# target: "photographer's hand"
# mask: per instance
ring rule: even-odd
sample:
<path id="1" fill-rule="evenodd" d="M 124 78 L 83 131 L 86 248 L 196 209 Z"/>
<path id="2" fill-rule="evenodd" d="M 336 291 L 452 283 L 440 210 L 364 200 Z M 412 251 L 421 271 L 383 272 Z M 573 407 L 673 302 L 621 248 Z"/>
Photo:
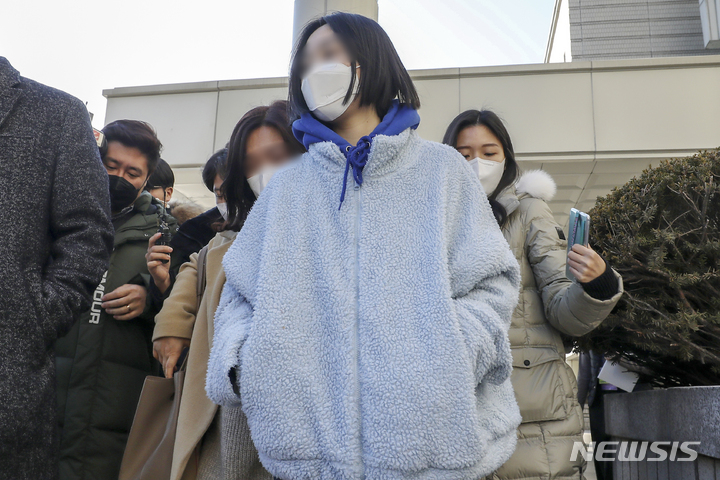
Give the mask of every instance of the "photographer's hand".
<path id="1" fill-rule="evenodd" d="M 170 254 L 173 250 L 170 246 L 164 245 L 156 245 L 156 243 L 161 237 L 162 233 L 157 233 L 150 238 L 147 252 L 145 256 L 148 270 L 153 279 L 156 286 L 163 295 L 170 286 Z M 166 261 L 164 264 L 162 260 Z"/>

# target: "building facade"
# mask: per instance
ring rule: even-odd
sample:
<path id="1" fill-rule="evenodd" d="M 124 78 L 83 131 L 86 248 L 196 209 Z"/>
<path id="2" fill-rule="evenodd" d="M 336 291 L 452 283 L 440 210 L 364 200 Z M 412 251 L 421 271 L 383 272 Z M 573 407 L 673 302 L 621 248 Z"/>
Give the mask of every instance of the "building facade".
<path id="1" fill-rule="evenodd" d="M 546 64 L 410 71 L 422 102 L 419 135 L 440 142 L 448 124 L 457 114 L 468 109 L 491 108 L 503 118 L 513 139 L 517 159 L 523 169 L 543 168 L 555 178 L 559 191 L 550 205 L 560 225 L 565 225 L 571 206 L 587 211 L 593 206 L 597 198 L 662 160 L 720 146 L 720 54 L 720 50 L 699 50 L 704 39 L 717 36 L 717 10 L 711 10 L 720 0 L 557 0 L 548 42 Z M 126 118 L 149 121 L 156 129 L 165 147 L 164 155 L 175 171 L 177 192 L 209 208 L 215 198 L 202 184 L 199 171 L 207 158 L 227 143 L 235 124 L 248 109 L 287 97 L 287 77 L 117 88 L 103 91 L 108 101 L 105 122 Z M 336 10 L 359 12 L 377 20 L 377 0 L 295 0 L 295 35 L 309 19 Z M 614 32 L 615 38 L 623 35 L 644 40 L 626 45 L 658 45 L 658 49 L 625 51 L 643 58 L 618 59 L 618 43 L 598 39 L 605 32 Z M 694 54 L 668 58 L 657 58 L 660 52 L 677 53 L 679 47 L 667 46 L 670 38 Z M 703 24 L 711 25 L 716 25 L 704 36 Z M 612 60 L 599 60 L 592 56 L 612 56 Z M 667 26 L 661 34 L 659 25 Z"/>
<path id="2" fill-rule="evenodd" d="M 423 70 L 410 72 L 422 101 L 419 134 L 429 140 L 440 141 L 449 122 L 462 111 L 473 108 L 490 108 L 504 119 L 512 136 L 518 160 L 523 169 L 543 168 L 558 182 L 558 194 L 550 205 L 560 224 L 565 225 L 570 207 L 590 210 L 597 198 L 663 159 L 690 155 L 699 150 L 720 147 L 720 55 L 647 59 L 559 63 L 513 66 Z M 175 171 L 178 191 L 208 207 L 214 199 L 200 181 L 200 167 L 213 152 L 226 144 L 237 121 L 249 108 L 287 97 L 287 77 L 118 88 L 103 91 L 108 100 L 106 123 L 121 118 L 143 119 L 154 125 L 165 147 L 164 155 Z"/>
<path id="3" fill-rule="evenodd" d="M 556 0 L 555 9 L 545 57 L 545 63 L 552 62 L 615 59 L 629 59 L 686 56 L 711 55 L 720 53 L 720 38 L 718 34 L 718 17 L 720 13 L 720 0 Z"/>

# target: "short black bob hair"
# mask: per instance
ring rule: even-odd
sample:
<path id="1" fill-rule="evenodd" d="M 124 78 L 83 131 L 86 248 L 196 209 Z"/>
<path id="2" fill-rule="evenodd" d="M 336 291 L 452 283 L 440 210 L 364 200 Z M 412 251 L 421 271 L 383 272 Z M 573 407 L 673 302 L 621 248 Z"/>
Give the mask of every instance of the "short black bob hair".
<path id="1" fill-rule="evenodd" d="M 164 159 L 160 158 L 155 171 L 151 174 L 146 186 L 146 190 L 158 188 L 166 189 L 167 188 L 174 187 L 175 178 L 172 169 Z"/>
<path id="2" fill-rule="evenodd" d="M 383 118 L 391 106 L 392 101 L 397 97 L 400 102 L 407 104 L 416 109 L 420 109 L 420 100 L 414 85 L 397 52 L 388 35 L 377 22 L 361 15 L 337 12 L 312 21 L 307 24 L 300 35 L 293 52 L 289 81 L 289 100 L 291 112 L 290 117 L 294 120 L 309 111 L 301 90 L 302 79 L 305 74 L 302 63 L 303 51 L 310 36 L 323 25 L 328 25 L 338 37 L 347 50 L 351 63 L 352 80 L 343 103 L 350 101 L 356 80 L 356 66 L 360 65 L 362 71 L 359 86 L 360 106 L 374 105 L 379 117 Z"/>
<path id="3" fill-rule="evenodd" d="M 222 148 L 214 153 L 206 162 L 202 171 L 202 178 L 205 185 L 210 192 L 215 193 L 214 184 L 216 176 L 219 175 L 224 181 L 225 175 L 225 169 L 228 151 L 228 148 Z"/>
<path id="4" fill-rule="evenodd" d="M 160 158 L 160 154 L 162 146 L 153 127 L 149 123 L 135 120 L 122 119 L 112 122 L 105 126 L 102 130 L 107 142 L 117 141 L 127 147 L 137 148 L 147 158 L 148 176 L 152 174 L 156 168 Z"/>
<path id="5" fill-rule="evenodd" d="M 502 226 L 507 219 L 507 213 L 503 206 L 495 199 L 504 190 L 515 183 L 518 178 L 520 170 L 515 157 L 514 148 L 509 133 L 504 124 L 497 114 L 490 110 L 484 109 L 480 110 L 468 110 L 461 113 L 451 122 L 446 131 L 442 142 L 457 149 L 457 142 L 460 132 L 466 128 L 474 126 L 486 126 L 499 140 L 503 149 L 505 158 L 505 170 L 496 189 L 492 192 L 486 192 L 497 221 Z"/>

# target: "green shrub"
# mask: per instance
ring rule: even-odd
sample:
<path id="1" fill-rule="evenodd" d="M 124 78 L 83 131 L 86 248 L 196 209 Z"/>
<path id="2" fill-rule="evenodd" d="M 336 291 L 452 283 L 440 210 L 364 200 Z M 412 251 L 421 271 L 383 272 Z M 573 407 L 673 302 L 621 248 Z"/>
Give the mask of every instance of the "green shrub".
<path id="1" fill-rule="evenodd" d="M 591 349 L 615 360 L 622 356 L 654 372 L 651 382 L 659 386 L 720 385 L 720 218 L 720 149 L 697 154 L 692 157 L 662 162 L 658 167 L 646 170 L 639 176 L 600 199 L 590 213 L 593 223 L 591 236 L 593 247 L 622 275 L 626 292 L 613 312 L 600 327 L 583 337 L 576 339 L 576 347 L 581 350 Z"/>

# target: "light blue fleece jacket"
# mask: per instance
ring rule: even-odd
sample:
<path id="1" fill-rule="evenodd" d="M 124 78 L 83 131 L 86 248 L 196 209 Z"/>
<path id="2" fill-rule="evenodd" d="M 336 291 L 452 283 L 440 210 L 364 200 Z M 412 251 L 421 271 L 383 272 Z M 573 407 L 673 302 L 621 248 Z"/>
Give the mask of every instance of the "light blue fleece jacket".
<path id="1" fill-rule="evenodd" d="M 256 203 L 223 262 L 227 279 L 215 317 L 215 330 L 206 383 L 207 394 L 215 403 L 243 407 L 264 468 L 280 479 L 476 479 L 500 467 L 513 453 L 520 416 L 510 381 L 512 361 L 507 333 L 518 295 L 519 267 L 496 223 L 480 183 L 465 160 L 452 148 L 420 139 L 415 131 L 408 129 L 398 135 L 374 137 L 361 186 L 350 187 L 341 209 L 337 210 L 347 159 L 333 142 L 317 142 L 293 165 L 277 173 Z M 234 393 L 230 372 L 238 372 L 240 396 Z"/>

